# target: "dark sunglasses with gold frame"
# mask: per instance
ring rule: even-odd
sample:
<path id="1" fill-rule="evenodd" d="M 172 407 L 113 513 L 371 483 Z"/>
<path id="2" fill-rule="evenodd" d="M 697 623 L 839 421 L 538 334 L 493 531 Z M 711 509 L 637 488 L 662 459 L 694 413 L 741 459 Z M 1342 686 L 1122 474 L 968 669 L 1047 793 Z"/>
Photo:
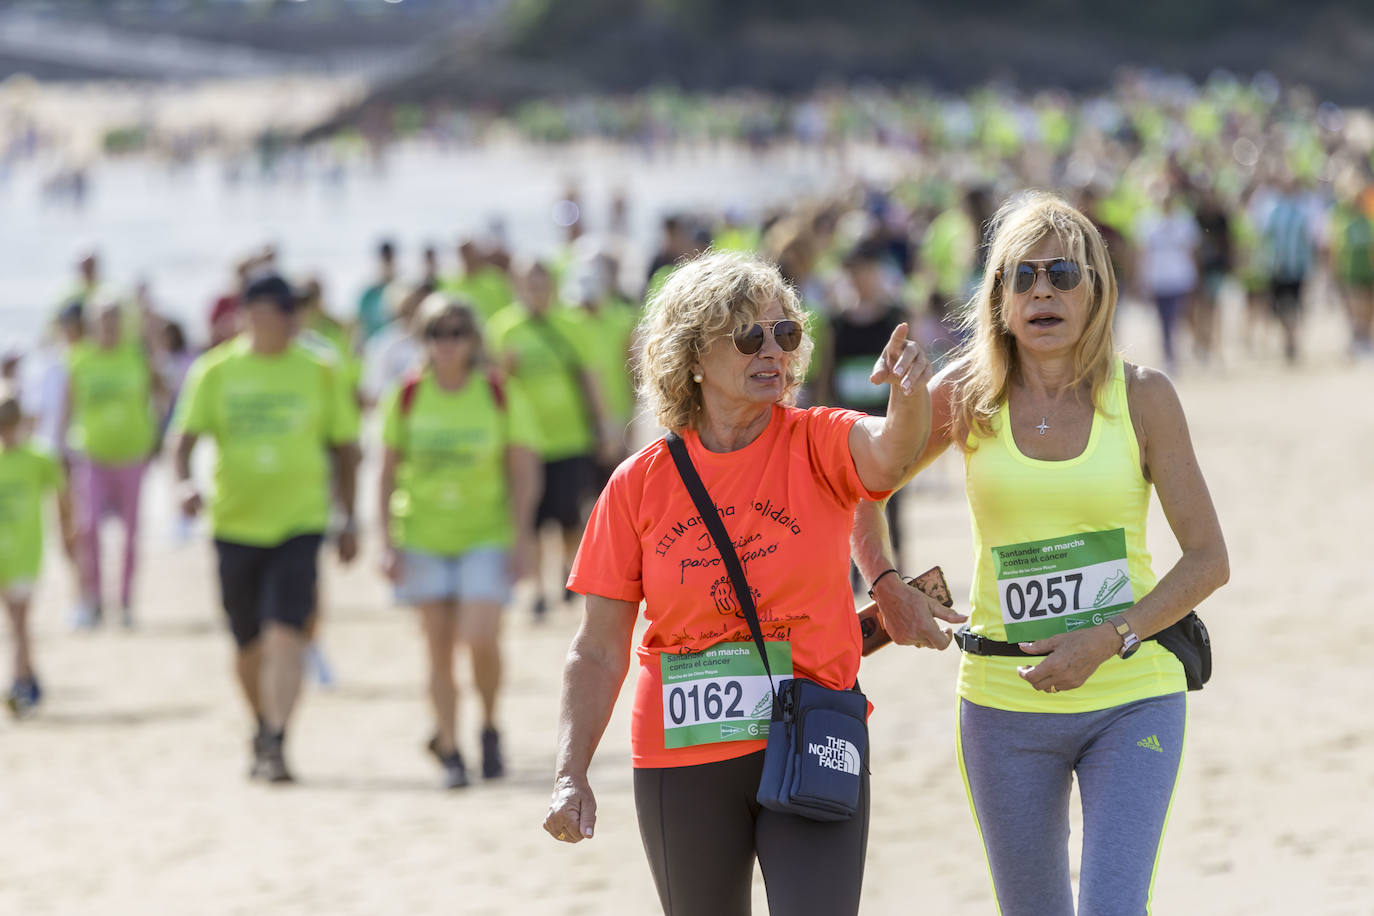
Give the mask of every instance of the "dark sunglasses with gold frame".
<path id="1" fill-rule="evenodd" d="M 1061 258 L 1053 259 L 1025 260 L 1018 263 L 1013 270 L 1012 288 L 1018 294 L 1024 294 L 1033 287 L 1039 275 L 1043 271 L 1053 288 L 1065 292 L 1075 290 L 1082 281 L 1084 269 L 1077 261 Z M 999 283 L 1004 282 L 1004 271 L 998 269 L 995 275 Z"/>
<path id="2" fill-rule="evenodd" d="M 737 351 L 744 355 L 755 355 L 762 349 L 766 338 L 766 328 L 770 330 L 780 349 L 786 352 L 792 352 L 799 348 L 803 339 L 803 330 L 799 322 L 791 319 L 782 319 L 774 321 L 756 322 L 749 326 L 738 328 L 730 335 Z"/>

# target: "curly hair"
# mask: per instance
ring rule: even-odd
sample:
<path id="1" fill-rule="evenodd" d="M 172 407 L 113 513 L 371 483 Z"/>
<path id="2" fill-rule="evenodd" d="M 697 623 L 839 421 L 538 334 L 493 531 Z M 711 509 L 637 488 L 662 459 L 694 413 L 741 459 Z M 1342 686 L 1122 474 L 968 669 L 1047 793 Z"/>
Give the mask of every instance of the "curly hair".
<path id="1" fill-rule="evenodd" d="M 702 402 L 700 386 L 694 382 L 692 366 L 706 350 L 712 340 L 758 320 L 773 303 L 780 304 L 786 318 L 796 321 L 805 329 L 802 345 L 789 356 L 781 404 L 792 404 L 803 381 L 814 346 L 799 299 L 775 265 L 757 258 L 732 251 L 710 251 L 682 264 L 650 299 L 639 327 L 636 363 L 639 393 L 659 424 L 672 432 L 695 427 Z"/>
<path id="2" fill-rule="evenodd" d="M 1012 377 L 1019 370 L 1016 343 L 1003 314 L 1006 290 L 998 276 L 999 269 L 1008 273 L 1042 240 L 1053 235 L 1061 244 L 1065 256 L 1085 266 L 1085 278 L 1090 282 L 1087 324 L 1074 352 L 1074 385 L 1088 380 L 1094 405 L 1101 410 L 1102 392 L 1111 376 L 1115 352 L 1112 327 L 1118 292 L 1117 283 L 1104 242 L 1094 223 L 1059 197 L 1042 191 L 1026 191 L 1007 200 L 992 219 L 987 267 L 978 289 L 968 305 L 963 324 L 968 340 L 953 356 L 960 367 L 954 377 L 950 431 L 952 440 L 967 448 L 957 432 L 964 430 L 981 437 L 991 436 L 992 422 L 1006 398 Z"/>

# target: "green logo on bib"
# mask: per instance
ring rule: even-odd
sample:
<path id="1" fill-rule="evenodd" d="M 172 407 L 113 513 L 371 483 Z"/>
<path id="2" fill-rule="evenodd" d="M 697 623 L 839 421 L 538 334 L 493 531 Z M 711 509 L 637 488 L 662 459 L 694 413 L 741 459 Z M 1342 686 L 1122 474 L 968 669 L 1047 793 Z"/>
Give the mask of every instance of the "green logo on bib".
<path id="1" fill-rule="evenodd" d="M 1118 570 L 1102 584 L 1092 605 L 1094 609 L 1102 608 L 1125 586 L 1129 586 L 1129 577 L 1123 572 Z"/>
<path id="2" fill-rule="evenodd" d="M 770 718 L 773 705 L 773 698 L 771 693 L 761 697 L 753 709 L 750 714 L 751 718 Z"/>

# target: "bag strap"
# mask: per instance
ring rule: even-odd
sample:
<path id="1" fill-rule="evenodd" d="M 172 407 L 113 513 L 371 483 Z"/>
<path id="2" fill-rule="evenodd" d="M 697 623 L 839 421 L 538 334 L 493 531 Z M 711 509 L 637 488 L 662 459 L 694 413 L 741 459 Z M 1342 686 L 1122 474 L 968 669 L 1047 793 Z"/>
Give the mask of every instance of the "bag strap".
<path id="1" fill-rule="evenodd" d="M 413 411 L 418 389 L 423 377 L 423 371 L 418 371 L 408 375 L 404 380 L 398 396 L 398 408 L 402 423 L 402 428 L 408 439 L 408 423 L 410 415 Z M 485 373 L 485 379 L 494 405 L 504 421 L 507 410 L 507 402 L 502 379 L 493 369 Z"/>
<path id="2" fill-rule="evenodd" d="M 486 381 L 493 401 L 499 412 L 504 414 L 507 408 L 505 392 L 502 378 L 495 369 L 488 369 L 486 376 Z"/>
<path id="3" fill-rule="evenodd" d="M 399 396 L 399 409 L 401 417 L 408 417 L 412 411 L 420 382 L 422 378 L 422 373 L 418 372 L 406 377 L 401 388 Z M 506 409 L 506 400 L 502 378 L 493 370 L 489 370 L 485 375 L 485 380 L 490 392 L 493 401 L 498 410 L 504 413 Z"/>
<path id="4" fill-rule="evenodd" d="M 399 396 L 399 409 L 401 417 L 408 417 L 412 410 L 422 375 L 418 372 L 408 375 L 403 384 Z"/>
<path id="5" fill-rule="evenodd" d="M 554 353 L 555 358 L 574 387 L 577 394 L 580 410 L 588 430 L 594 438 L 598 437 L 596 412 L 582 375 L 585 367 L 574 346 L 554 325 L 552 315 L 531 318 L 530 326 Z"/>
<path id="6" fill-rule="evenodd" d="M 670 432 L 664 437 L 679 473 L 724 563 L 770 681 L 770 688 L 776 698 L 776 690 L 755 604 L 741 564 L 732 542 L 690 457 L 684 440 L 676 432 Z"/>

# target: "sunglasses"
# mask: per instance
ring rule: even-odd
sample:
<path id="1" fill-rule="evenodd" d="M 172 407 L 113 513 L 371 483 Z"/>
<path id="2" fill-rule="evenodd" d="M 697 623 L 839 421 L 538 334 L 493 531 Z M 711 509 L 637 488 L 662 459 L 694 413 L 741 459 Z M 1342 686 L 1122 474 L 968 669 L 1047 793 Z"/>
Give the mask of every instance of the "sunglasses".
<path id="1" fill-rule="evenodd" d="M 1064 259 L 1054 259 L 1046 266 L 1042 262 L 1022 261 L 1014 269 L 1013 289 L 1018 294 L 1024 294 L 1033 287 L 1039 275 L 1043 271 L 1052 286 L 1059 291 L 1070 291 L 1078 287 L 1082 280 L 1082 268 L 1077 262 Z M 998 281 L 1003 280 L 1003 270 L 998 270 L 996 274 Z"/>
<path id="2" fill-rule="evenodd" d="M 784 319 L 769 322 L 755 323 L 751 326 L 738 328 L 731 335 L 734 345 L 738 352 L 744 355 L 757 354 L 763 347 L 766 337 L 765 325 L 771 327 L 772 334 L 780 349 L 786 352 L 795 351 L 801 344 L 803 337 L 803 331 L 799 322 L 789 319 Z"/>
<path id="3" fill-rule="evenodd" d="M 428 340 L 434 341 L 443 340 L 460 340 L 471 335 L 472 329 L 465 327 L 437 327 L 426 330 L 424 337 Z"/>

